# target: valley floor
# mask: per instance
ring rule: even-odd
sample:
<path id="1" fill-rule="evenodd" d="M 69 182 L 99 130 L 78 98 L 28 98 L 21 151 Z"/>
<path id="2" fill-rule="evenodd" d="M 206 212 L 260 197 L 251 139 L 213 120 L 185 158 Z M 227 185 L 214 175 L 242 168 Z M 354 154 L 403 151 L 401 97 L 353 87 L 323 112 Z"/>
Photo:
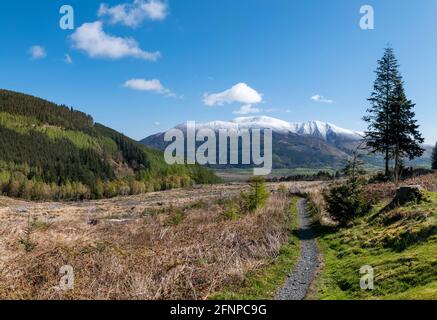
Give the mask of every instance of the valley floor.
<path id="1" fill-rule="evenodd" d="M 28 202 L 0 196 L 0 298 L 17 299 L 205 299 L 227 286 L 244 282 L 246 275 L 265 266 L 277 255 L 290 238 L 290 199 L 275 191 L 280 184 L 267 184 L 272 194 L 266 207 L 256 214 L 245 215 L 237 218 L 228 215 L 227 202 L 248 188 L 245 183 L 206 186 L 94 201 L 61 203 L 57 202 Z M 72 265 L 74 272 L 74 290 L 64 291 L 59 289 L 60 278 L 59 269 L 66 265 Z M 318 182 L 285 183 L 288 189 L 296 191 L 318 189 L 323 183 Z"/>
<path id="2" fill-rule="evenodd" d="M 29 202 L 0 196 L 0 298 L 15 299 L 273 299 L 298 264 L 300 241 L 297 222 L 298 216 L 297 204 L 300 198 L 284 196 L 278 186 L 296 194 L 308 194 L 311 201 L 321 201 L 321 189 L 327 187 L 331 182 L 289 182 L 280 184 L 267 184 L 271 195 L 266 207 L 255 214 L 235 215 L 230 211 L 229 203 L 249 187 L 244 183 L 214 185 L 94 201 L 61 203 L 57 202 Z M 318 218 L 325 223 L 312 225 L 320 249 L 324 257 L 322 272 L 310 288 L 309 299 L 437 299 L 437 184 L 435 175 L 409 180 L 409 184 L 421 184 L 426 188 L 426 201 L 410 204 L 381 214 L 380 209 L 386 205 L 393 195 L 395 187 L 389 184 L 368 185 L 368 194 L 379 194 L 382 198 L 371 214 L 357 219 L 347 228 L 335 228 L 327 216 Z M 60 290 L 60 267 L 71 264 L 74 271 L 74 290 Z M 366 291 L 360 288 L 360 268 L 365 265 L 373 266 L 375 289 Z"/>

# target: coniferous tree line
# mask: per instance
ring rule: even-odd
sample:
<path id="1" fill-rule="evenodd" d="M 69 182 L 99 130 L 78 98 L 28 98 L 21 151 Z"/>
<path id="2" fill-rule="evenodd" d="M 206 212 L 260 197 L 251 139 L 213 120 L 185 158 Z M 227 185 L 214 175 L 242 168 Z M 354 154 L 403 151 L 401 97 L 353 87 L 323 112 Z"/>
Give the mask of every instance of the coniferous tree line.
<path id="1" fill-rule="evenodd" d="M 145 147 L 138 143 L 131 140 L 125 136 L 114 130 L 99 124 L 96 124 L 95 129 L 98 133 L 110 138 L 116 143 L 119 149 L 122 153 L 123 158 L 135 169 L 145 169 L 150 167 L 150 164 L 144 151 Z"/>
<path id="2" fill-rule="evenodd" d="M 80 130 L 88 130 L 92 128 L 94 124 L 93 118 L 91 116 L 63 105 L 57 105 L 39 98 L 6 90 L 0 90 L 0 112 L 5 112 L 30 117 L 34 117 L 43 123 L 55 126 L 59 126 L 67 129 Z"/>
<path id="3" fill-rule="evenodd" d="M 29 134 L 19 134 L 6 128 L 0 127 L 0 160 L 9 163 L 25 163 L 35 170 L 28 173 L 29 180 L 38 175 L 44 182 L 61 184 L 67 181 L 80 181 L 86 184 L 91 184 L 97 177 L 104 180 L 116 178 L 114 172 L 107 162 L 106 164 L 95 151 L 91 149 L 79 149 L 67 139 L 53 141 L 43 134 L 34 131 Z"/>
<path id="4" fill-rule="evenodd" d="M 378 66 L 376 72 L 376 76 L 371 97 L 368 99 L 371 105 L 364 119 L 368 124 L 368 130 L 365 137 L 368 147 L 375 153 L 382 153 L 384 156 L 386 178 L 390 176 L 390 161 L 394 159 L 394 166 L 393 175 L 395 182 L 399 181 L 403 164 L 403 159 L 407 158 L 411 160 L 422 155 L 425 152 L 421 145 L 424 141 L 419 131 L 419 127 L 415 118 L 414 103 L 406 97 L 403 80 L 399 70 L 399 65 L 392 48 L 386 48 L 384 55 L 378 62 Z"/>
<path id="5" fill-rule="evenodd" d="M 109 128 L 94 123 L 91 117 L 83 113 L 64 106 L 58 106 L 41 99 L 5 90 L 0 90 L 0 192 L 11 196 L 34 200 L 79 200 L 135 194 L 184 186 L 194 183 L 212 183 L 217 181 L 217 177 L 210 171 L 198 166 L 186 166 L 182 165 L 170 166 L 165 163 L 161 152 L 149 149 L 137 142 Z"/>

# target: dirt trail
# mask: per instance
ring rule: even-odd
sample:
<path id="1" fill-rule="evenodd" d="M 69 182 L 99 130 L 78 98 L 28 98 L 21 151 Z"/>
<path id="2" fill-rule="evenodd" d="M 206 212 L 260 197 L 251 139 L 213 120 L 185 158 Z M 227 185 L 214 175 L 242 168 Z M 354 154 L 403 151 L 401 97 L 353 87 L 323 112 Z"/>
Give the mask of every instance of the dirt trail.
<path id="1" fill-rule="evenodd" d="M 306 201 L 303 199 L 298 202 L 298 207 L 299 215 L 298 220 L 299 226 L 298 235 L 301 242 L 300 251 L 300 256 L 297 265 L 283 286 L 279 291 L 276 297 L 276 300 L 301 300 L 305 299 L 311 284 L 314 278 L 319 265 L 319 259 L 318 261 L 319 252 L 316 241 L 310 226 L 310 219 L 305 207 Z"/>

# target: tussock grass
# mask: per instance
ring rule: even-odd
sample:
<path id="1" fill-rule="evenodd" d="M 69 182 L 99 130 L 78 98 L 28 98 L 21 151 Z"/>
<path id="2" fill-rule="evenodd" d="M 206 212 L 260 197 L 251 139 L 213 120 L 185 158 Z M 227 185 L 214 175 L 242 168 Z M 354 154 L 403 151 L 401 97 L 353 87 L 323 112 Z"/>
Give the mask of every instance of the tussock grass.
<path id="1" fill-rule="evenodd" d="M 297 261 L 299 256 L 299 240 L 296 234 L 298 228 L 297 221 L 298 211 L 297 207 L 298 197 L 292 197 L 289 209 L 290 220 L 288 228 L 289 236 L 288 242 L 281 246 L 278 255 L 268 260 L 266 264 L 251 272 L 246 276 L 243 282 L 240 286 L 231 286 L 220 292 L 214 294 L 211 298 L 217 300 L 266 300 L 274 298 L 278 290 L 284 282 L 286 278 L 290 273 Z"/>
<path id="2" fill-rule="evenodd" d="M 230 219 L 225 216 L 228 201 L 201 201 L 180 207 L 164 208 L 160 210 L 132 210 L 132 217 L 127 213 L 117 214 L 124 219 L 115 219 L 108 213 L 109 219 L 96 219 L 96 223 L 89 223 L 89 217 L 80 215 L 51 221 L 49 226 L 38 223 L 32 234 L 32 240 L 37 245 L 27 253 L 17 241 L 25 226 L 23 219 L 15 215 L 2 215 L 6 222 L 0 229 L 1 244 L 0 273 L 0 298 L 5 299 L 206 299 L 223 288 L 234 285 L 238 286 L 244 283 L 247 275 L 270 263 L 280 252 L 289 241 L 290 227 L 289 200 L 286 195 L 278 194 L 272 196 L 265 207 L 252 214 L 243 215 L 236 219 Z M 58 270 L 64 265 L 71 265 L 74 269 L 75 282 L 73 291 L 63 291 L 58 288 L 61 277 Z"/>

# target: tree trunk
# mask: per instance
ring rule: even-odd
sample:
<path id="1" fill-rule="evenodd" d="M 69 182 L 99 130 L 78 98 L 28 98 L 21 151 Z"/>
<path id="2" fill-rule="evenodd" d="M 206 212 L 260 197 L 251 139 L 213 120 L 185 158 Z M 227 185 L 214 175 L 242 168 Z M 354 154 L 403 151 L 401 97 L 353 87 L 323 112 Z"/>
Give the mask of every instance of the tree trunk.
<path id="1" fill-rule="evenodd" d="M 385 153 L 385 175 L 388 179 L 389 177 L 389 151 L 388 146 Z"/>
<path id="2" fill-rule="evenodd" d="M 394 176 L 394 181 L 396 186 L 398 187 L 399 185 L 399 178 L 398 174 L 399 170 L 398 165 L 398 158 L 396 154 L 395 159 Z"/>
<path id="3" fill-rule="evenodd" d="M 399 153 L 399 143 L 396 144 L 395 153 L 395 158 L 394 177 L 396 186 L 398 186 L 400 178 L 400 174 Z"/>

